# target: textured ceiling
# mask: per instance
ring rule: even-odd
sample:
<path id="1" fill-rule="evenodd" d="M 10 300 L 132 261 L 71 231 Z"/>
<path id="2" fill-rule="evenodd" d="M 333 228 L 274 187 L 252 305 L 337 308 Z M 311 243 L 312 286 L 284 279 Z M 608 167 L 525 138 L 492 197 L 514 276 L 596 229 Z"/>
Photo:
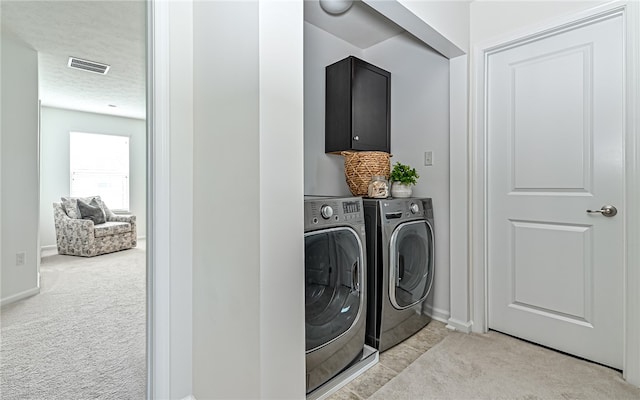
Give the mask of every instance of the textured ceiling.
<path id="1" fill-rule="evenodd" d="M 2 33 L 17 37 L 38 51 L 40 100 L 42 105 L 106 114 L 144 119 L 146 114 L 146 69 L 145 50 L 146 22 L 145 1 L 138 0 L 124 1 L 1 1 L 1 13 Z M 111 66 L 107 75 L 103 75 L 67 68 L 69 56 L 107 64 Z"/>

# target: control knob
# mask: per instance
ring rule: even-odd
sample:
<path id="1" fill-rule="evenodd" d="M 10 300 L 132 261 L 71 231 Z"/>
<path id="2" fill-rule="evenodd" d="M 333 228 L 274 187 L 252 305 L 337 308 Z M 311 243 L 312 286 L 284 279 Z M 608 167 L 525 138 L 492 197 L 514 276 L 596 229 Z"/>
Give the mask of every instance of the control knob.
<path id="1" fill-rule="evenodd" d="M 415 214 L 419 212 L 419 208 L 418 204 L 415 203 L 411 203 L 410 208 L 410 210 L 412 214 Z"/>
<path id="2" fill-rule="evenodd" d="M 328 219 L 332 217 L 333 215 L 333 210 L 331 206 L 327 205 L 323 205 L 321 208 L 321 215 L 324 219 Z"/>

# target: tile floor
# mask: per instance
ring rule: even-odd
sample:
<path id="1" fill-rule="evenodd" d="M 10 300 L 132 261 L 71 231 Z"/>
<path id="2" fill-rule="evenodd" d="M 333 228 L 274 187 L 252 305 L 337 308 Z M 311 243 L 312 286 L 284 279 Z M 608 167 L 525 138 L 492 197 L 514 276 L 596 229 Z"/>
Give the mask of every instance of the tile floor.
<path id="1" fill-rule="evenodd" d="M 420 356 L 441 341 L 452 331 L 447 330 L 444 324 L 438 321 L 432 321 L 427 326 L 417 333 L 400 344 L 386 351 L 380 355 L 379 363 L 371 368 L 327 399 L 330 400 L 363 400 L 368 398 L 379 389 L 408 366 Z"/>

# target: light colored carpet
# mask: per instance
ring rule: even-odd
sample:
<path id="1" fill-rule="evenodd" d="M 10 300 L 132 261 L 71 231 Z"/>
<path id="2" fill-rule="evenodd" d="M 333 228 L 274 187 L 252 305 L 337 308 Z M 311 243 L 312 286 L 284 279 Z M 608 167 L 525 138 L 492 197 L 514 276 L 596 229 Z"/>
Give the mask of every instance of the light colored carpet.
<path id="1" fill-rule="evenodd" d="M 104 399 L 144 399 L 146 384 L 145 339 L 146 311 L 145 254 L 143 241 L 138 248 L 90 258 L 55 255 L 43 258 L 41 265 L 41 294 L 3 307 L 1 311 L 0 376 L 0 396 L 3 400 Z"/>
<path id="2" fill-rule="evenodd" d="M 518 399 L 607 400 L 640 399 L 640 390 L 626 383 L 617 371 L 569 356 L 495 332 L 490 332 L 484 335 L 452 333 L 440 343 L 422 355 L 413 363 L 371 396 L 370 399 L 390 400 L 445 399 Z"/>

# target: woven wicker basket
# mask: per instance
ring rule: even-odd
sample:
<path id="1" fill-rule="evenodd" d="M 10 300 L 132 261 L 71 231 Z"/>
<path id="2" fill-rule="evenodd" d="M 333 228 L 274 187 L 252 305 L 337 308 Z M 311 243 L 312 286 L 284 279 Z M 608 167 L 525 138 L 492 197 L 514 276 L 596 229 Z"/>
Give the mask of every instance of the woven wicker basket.
<path id="1" fill-rule="evenodd" d="M 385 176 L 387 180 L 390 175 L 390 154 L 385 152 L 371 151 L 362 151 L 358 152 L 344 151 L 340 153 L 345 159 L 345 174 L 346 180 L 351 192 L 355 196 L 366 196 L 368 193 L 368 186 L 371 180 L 372 176 L 377 175 Z"/>

